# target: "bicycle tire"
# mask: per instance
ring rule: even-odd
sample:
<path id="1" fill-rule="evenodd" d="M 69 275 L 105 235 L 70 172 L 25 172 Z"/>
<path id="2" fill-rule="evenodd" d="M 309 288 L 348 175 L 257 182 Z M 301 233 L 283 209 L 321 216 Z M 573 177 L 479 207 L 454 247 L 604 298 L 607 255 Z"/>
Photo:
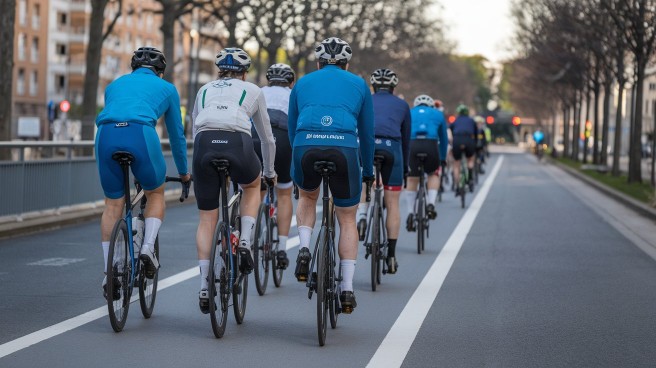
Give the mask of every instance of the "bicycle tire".
<path id="1" fill-rule="evenodd" d="M 157 291 L 159 269 L 156 270 L 152 279 L 145 277 L 145 268 L 142 262 L 140 261 L 138 280 L 139 282 L 139 297 L 140 305 L 143 316 L 147 319 L 151 317 L 154 307 Z M 160 260 L 159 249 L 159 237 L 157 235 L 154 245 L 156 258 Z"/>
<path id="2" fill-rule="evenodd" d="M 425 211 L 425 205 L 426 207 L 425 198 L 425 193 L 423 192 L 423 188 L 420 188 L 418 194 L 417 216 L 416 217 L 417 227 L 416 225 L 417 233 L 417 253 L 421 254 L 423 248 L 424 236 L 423 237 L 425 221 L 424 223 Z"/>
<path id="3" fill-rule="evenodd" d="M 327 323 L 326 317 L 329 306 L 327 302 L 328 298 L 327 294 L 328 290 L 327 270 L 328 264 L 328 248 L 327 229 L 324 225 L 320 231 L 318 246 L 320 246 L 319 253 L 319 261 L 317 267 L 317 328 L 319 344 L 320 346 L 324 346 L 326 337 Z"/>
<path id="4" fill-rule="evenodd" d="M 234 270 L 235 277 L 235 281 L 232 292 L 233 300 L 233 307 L 236 321 L 238 324 L 242 324 L 244 320 L 246 309 L 248 285 L 248 274 L 242 273 L 239 269 L 239 265 L 242 263 L 238 252 L 234 257 L 236 261 L 234 264 L 236 266 Z"/>
<path id="5" fill-rule="evenodd" d="M 279 240 L 277 218 L 275 215 L 271 220 L 271 240 L 272 246 L 271 261 L 272 277 L 275 287 L 280 287 L 282 283 L 282 279 L 284 270 L 278 266 L 277 256 L 279 249 Z"/>
<path id="6" fill-rule="evenodd" d="M 378 259 L 377 274 L 376 280 L 378 284 L 381 284 L 381 278 L 383 266 L 383 260 L 387 258 L 382 252 L 383 246 L 386 242 L 385 236 L 382 236 L 383 232 L 383 227 L 386 226 L 383 215 L 383 210 L 379 208 L 378 216 L 380 233 L 381 234 L 380 239 L 379 254 L 377 258 Z"/>
<path id="7" fill-rule="evenodd" d="M 210 256 L 210 261 L 208 277 L 208 281 L 209 307 L 212 329 L 216 338 L 220 338 L 224 335 L 227 319 L 229 302 L 229 294 L 231 290 L 229 286 L 229 276 L 232 270 L 232 264 L 228 258 L 231 254 L 230 239 L 226 222 L 220 221 L 217 225 L 213 238 Z"/>
<path id="8" fill-rule="evenodd" d="M 333 329 L 335 329 L 337 325 L 339 302 L 337 292 L 338 289 L 336 280 L 335 269 L 336 266 L 334 248 L 335 250 L 334 240 L 329 240 L 331 245 L 330 248 L 333 251 L 328 251 L 328 266 L 327 275 L 330 287 L 330 291 L 328 294 L 328 311 L 331 327 Z"/>
<path id="9" fill-rule="evenodd" d="M 258 213 L 256 223 L 253 244 L 254 273 L 255 279 L 255 283 L 258 294 L 261 296 L 265 294 L 268 282 L 270 250 L 271 248 L 269 236 L 270 221 L 268 215 L 268 210 L 266 204 L 261 203 Z"/>
<path id="10" fill-rule="evenodd" d="M 121 332 L 126 322 L 130 304 L 131 290 L 132 266 L 129 253 L 128 241 L 129 241 L 127 224 L 124 219 L 120 219 L 115 225 L 111 234 L 108 258 L 107 271 L 107 285 L 106 283 L 108 312 L 111 326 L 115 332 Z M 118 300 L 113 300 L 113 296 L 115 292 L 114 278 L 118 280 L 118 293 L 120 296 Z"/>
<path id="11" fill-rule="evenodd" d="M 379 210 L 379 205 L 378 200 L 374 201 L 373 215 L 371 219 L 372 226 L 371 249 L 370 260 L 371 258 L 371 287 L 373 292 L 375 292 L 377 288 L 378 260 L 379 255 L 378 254 L 380 243 L 380 233 L 379 228 L 380 224 L 378 218 Z"/>

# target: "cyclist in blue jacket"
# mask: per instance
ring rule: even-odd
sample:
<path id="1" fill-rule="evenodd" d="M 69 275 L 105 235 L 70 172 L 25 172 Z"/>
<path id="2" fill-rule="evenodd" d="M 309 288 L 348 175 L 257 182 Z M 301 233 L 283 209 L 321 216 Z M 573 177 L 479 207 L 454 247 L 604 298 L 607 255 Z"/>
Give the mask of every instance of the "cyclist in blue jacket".
<path id="1" fill-rule="evenodd" d="M 144 237 L 140 256 L 144 261 L 147 270 L 146 274 L 153 274 L 159 266 L 159 262 L 154 252 L 154 244 L 165 212 L 164 187 L 166 172 L 166 165 L 155 126 L 160 116 L 165 115 L 165 121 L 171 144 L 174 160 L 179 174 L 183 181 L 189 181 L 192 176 L 188 173 L 186 142 L 181 119 L 179 95 L 174 85 L 160 78 L 166 67 L 166 61 L 161 51 L 151 47 L 141 47 L 134 52 L 131 62 L 133 73 L 122 76 L 108 85 L 105 91 L 105 106 L 96 119 L 97 131 L 95 142 L 96 159 L 101 183 L 105 196 L 106 207 L 101 218 L 101 241 L 106 268 L 111 232 L 115 223 L 121 216 L 124 206 L 123 172 L 118 162 L 112 159 L 112 154 L 116 151 L 128 151 L 136 158 L 131 166 L 132 172 L 143 188 L 148 201 L 145 211 L 145 222 Z M 106 276 L 103 282 L 103 290 L 107 283 Z"/>
<path id="2" fill-rule="evenodd" d="M 388 239 L 388 251 L 387 255 L 388 273 L 395 274 L 398 266 L 395 255 L 395 248 L 398 236 L 400 220 L 399 205 L 399 199 L 403 183 L 403 179 L 408 170 L 408 162 L 411 119 L 409 106 L 406 102 L 393 94 L 395 88 L 398 84 L 398 76 L 390 69 L 382 68 L 374 71 L 371 76 L 370 81 L 375 92 L 372 96 L 374 112 L 375 138 L 375 155 L 381 155 L 385 158 L 381 168 L 381 177 L 384 188 L 384 201 L 387 209 L 386 224 Z M 362 195 L 358 211 L 358 226 L 360 240 L 364 240 L 366 228 L 366 217 L 368 206 Z"/>
<path id="3" fill-rule="evenodd" d="M 453 147 L 452 151 L 454 159 L 454 182 L 458 183 L 460 179 L 460 164 L 463 154 L 466 156 L 468 169 L 470 190 L 473 190 L 473 181 L 471 180 L 473 176 L 473 169 L 475 162 L 475 152 L 477 144 L 477 131 L 478 129 L 475 120 L 469 116 L 469 108 L 465 105 L 461 104 L 456 109 L 457 116 L 454 122 L 450 127 L 453 135 Z M 456 191 L 456 197 L 460 194 Z"/>
<path id="4" fill-rule="evenodd" d="M 357 307 L 352 284 L 357 255 L 358 235 L 355 216 L 362 189 L 362 179 L 373 182 L 374 120 L 371 94 L 365 80 L 347 71 L 352 52 L 348 43 L 336 37 L 331 37 L 321 42 L 315 50 L 318 70 L 303 77 L 295 85 L 291 92 L 288 113 L 288 131 L 292 149 L 292 178 L 299 188 L 300 196 L 297 208 L 297 218 L 300 246 L 295 275 L 299 281 L 307 280 L 311 256 L 309 245 L 316 218 L 316 203 L 320 193 L 321 175 L 314 171 L 314 162 L 325 160 L 335 162 L 337 171 L 329 182 L 340 230 L 339 243 L 340 264 L 342 275 L 340 300 L 343 307 Z M 360 159 L 362 163 L 362 173 L 360 169 Z"/>
<path id="5" fill-rule="evenodd" d="M 406 227 L 408 231 L 414 231 L 414 203 L 419 182 L 419 175 L 418 170 L 420 162 L 416 156 L 419 152 L 429 154 L 423 164 L 424 172 L 428 175 L 427 186 L 427 199 L 426 214 L 431 219 L 435 219 L 437 215 L 435 205 L 440 183 L 439 173 L 440 166 L 445 166 L 448 143 L 446 121 L 442 112 L 434 107 L 434 101 L 429 95 L 418 95 L 414 101 L 414 106 L 411 110 L 411 118 L 412 122 L 411 133 L 410 154 L 409 158 L 410 168 L 406 184 L 406 204 L 408 212 Z"/>

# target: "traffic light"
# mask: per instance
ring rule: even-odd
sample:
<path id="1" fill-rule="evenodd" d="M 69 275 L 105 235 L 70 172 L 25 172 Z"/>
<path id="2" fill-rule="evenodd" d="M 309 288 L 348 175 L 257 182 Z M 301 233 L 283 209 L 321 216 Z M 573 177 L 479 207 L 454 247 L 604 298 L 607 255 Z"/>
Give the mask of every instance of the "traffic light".
<path id="1" fill-rule="evenodd" d="M 450 124 L 454 123 L 454 122 L 456 119 L 454 115 L 449 115 L 448 119 L 448 123 Z"/>
<path id="2" fill-rule="evenodd" d="M 486 123 L 489 125 L 493 124 L 495 119 L 494 118 L 493 116 L 487 116 L 486 119 Z"/>
<path id="3" fill-rule="evenodd" d="M 512 119 L 512 124 L 515 126 L 519 126 L 521 124 L 521 120 L 518 116 L 514 116 Z"/>
<path id="4" fill-rule="evenodd" d="M 60 102 L 59 107 L 62 112 L 67 113 L 70 109 L 70 105 L 69 101 L 65 100 L 64 100 Z"/>

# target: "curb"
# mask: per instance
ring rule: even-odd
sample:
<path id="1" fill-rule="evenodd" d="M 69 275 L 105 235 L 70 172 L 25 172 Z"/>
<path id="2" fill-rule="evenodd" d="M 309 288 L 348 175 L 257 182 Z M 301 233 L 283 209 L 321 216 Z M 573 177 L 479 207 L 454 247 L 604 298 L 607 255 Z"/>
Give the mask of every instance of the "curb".
<path id="1" fill-rule="evenodd" d="M 65 212 L 42 215 L 20 221 L 8 221 L 0 224 L 0 240 L 2 240 L 14 237 L 28 235 L 62 228 L 77 224 L 98 220 L 101 216 L 104 209 L 104 205 L 100 205 L 95 207 L 89 206 L 83 209 L 77 209 L 71 208 Z M 182 203 L 179 202 L 179 191 L 176 193 L 166 194 L 165 199 L 167 207 L 174 207 L 178 205 L 185 205 L 195 203 L 195 197 L 192 192 L 186 200 Z"/>
<path id="2" fill-rule="evenodd" d="M 549 160 L 549 162 L 572 176 L 591 185 L 595 189 L 631 209 L 639 214 L 656 222 L 656 209 L 653 208 L 623 193 L 597 181 L 573 169 L 553 160 Z"/>

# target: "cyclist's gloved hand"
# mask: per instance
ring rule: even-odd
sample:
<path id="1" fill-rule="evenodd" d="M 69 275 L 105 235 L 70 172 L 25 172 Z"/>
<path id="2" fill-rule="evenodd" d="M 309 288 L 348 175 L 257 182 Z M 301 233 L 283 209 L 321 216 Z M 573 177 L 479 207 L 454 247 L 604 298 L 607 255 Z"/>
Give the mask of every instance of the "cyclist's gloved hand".
<path id="1" fill-rule="evenodd" d="M 370 185 L 375 181 L 375 176 L 363 176 L 363 180 L 362 181 L 367 184 Z"/>
<path id="2" fill-rule="evenodd" d="M 191 174 L 189 173 L 187 173 L 183 175 L 181 173 L 179 176 L 181 180 L 181 181 L 185 183 L 190 181 L 192 178 Z"/>
<path id="3" fill-rule="evenodd" d="M 264 177 L 264 178 L 266 185 L 270 187 L 275 185 L 276 183 L 276 177 L 268 178 L 270 177 Z"/>
<path id="4" fill-rule="evenodd" d="M 441 160 L 441 164 L 442 168 L 446 168 L 447 166 L 447 161 L 445 160 Z"/>

